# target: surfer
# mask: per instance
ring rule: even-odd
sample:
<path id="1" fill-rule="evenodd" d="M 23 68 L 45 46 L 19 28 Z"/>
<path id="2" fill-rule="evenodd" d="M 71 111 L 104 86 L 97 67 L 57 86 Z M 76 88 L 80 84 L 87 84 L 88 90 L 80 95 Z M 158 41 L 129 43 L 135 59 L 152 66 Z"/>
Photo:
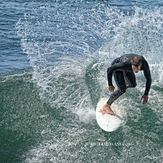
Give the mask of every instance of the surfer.
<path id="1" fill-rule="evenodd" d="M 141 98 L 143 104 L 146 104 L 148 101 L 148 94 L 151 86 L 152 78 L 151 80 L 151 75 L 148 63 L 147 62 L 144 57 L 136 54 L 127 54 L 115 59 L 107 70 L 108 88 L 110 92 L 113 92 L 107 102 L 103 107 L 102 113 L 104 114 L 107 113 L 109 114 L 114 115 L 114 113 L 111 109 L 111 104 L 123 94 L 125 93 L 127 88 L 137 87 L 136 86 L 136 78 L 134 73 L 137 73 L 141 70 L 143 70 L 145 78 L 146 78 L 146 84 L 145 91 L 142 97 Z M 118 88 L 115 92 L 115 88 L 112 82 L 112 77 L 113 75 Z"/>

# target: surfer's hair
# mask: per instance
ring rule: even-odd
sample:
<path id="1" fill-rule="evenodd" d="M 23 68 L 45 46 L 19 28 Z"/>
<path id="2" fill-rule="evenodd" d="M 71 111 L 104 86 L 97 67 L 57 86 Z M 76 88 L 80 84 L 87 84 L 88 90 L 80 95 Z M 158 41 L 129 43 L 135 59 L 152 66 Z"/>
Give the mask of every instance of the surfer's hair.
<path id="1" fill-rule="evenodd" d="M 134 56 L 132 60 L 131 59 L 131 64 L 136 67 L 140 66 L 142 63 L 142 57 L 140 56 Z"/>

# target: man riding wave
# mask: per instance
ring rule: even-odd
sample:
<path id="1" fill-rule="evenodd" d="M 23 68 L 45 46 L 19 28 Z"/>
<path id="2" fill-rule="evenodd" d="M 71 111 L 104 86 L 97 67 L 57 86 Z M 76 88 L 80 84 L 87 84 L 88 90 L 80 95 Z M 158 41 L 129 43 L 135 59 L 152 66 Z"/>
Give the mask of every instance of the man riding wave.
<path id="1" fill-rule="evenodd" d="M 105 114 L 106 113 L 113 115 L 114 115 L 114 113 L 111 109 L 111 104 L 123 94 L 125 93 L 127 88 L 137 87 L 136 86 L 136 78 L 134 73 L 137 73 L 142 70 L 146 79 L 146 82 L 145 91 L 142 97 L 141 98 L 143 104 L 146 104 L 148 101 L 148 94 L 151 86 L 152 78 L 151 80 L 151 75 L 148 63 L 147 62 L 144 57 L 136 54 L 126 54 L 122 56 L 117 58 L 112 62 L 111 67 L 110 66 L 107 70 L 108 88 L 110 92 L 113 92 L 107 102 L 103 107 L 103 111 L 101 111 Z M 119 88 L 115 91 L 114 92 L 115 88 L 113 85 L 112 80 L 112 78 L 113 74 L 116 83 L 118 87 Z"/>

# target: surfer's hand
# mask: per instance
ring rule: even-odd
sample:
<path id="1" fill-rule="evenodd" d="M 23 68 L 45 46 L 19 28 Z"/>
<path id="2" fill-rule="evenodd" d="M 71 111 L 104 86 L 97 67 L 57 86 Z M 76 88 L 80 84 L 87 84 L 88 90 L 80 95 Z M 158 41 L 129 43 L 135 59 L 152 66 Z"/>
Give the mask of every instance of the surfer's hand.
<path id="1" fill-rule="evenodd" d="M 113 86 L 108 86 L 108 88 L 110 92 L 114 92 L 115 87 Z"/>
<path id="2" fill-rule="evenodd" d="M 146 104 L 148 101 L 148 95 L 143 95 L 141 98 L 142 101 L 143 99 L 142 104 Z"/>

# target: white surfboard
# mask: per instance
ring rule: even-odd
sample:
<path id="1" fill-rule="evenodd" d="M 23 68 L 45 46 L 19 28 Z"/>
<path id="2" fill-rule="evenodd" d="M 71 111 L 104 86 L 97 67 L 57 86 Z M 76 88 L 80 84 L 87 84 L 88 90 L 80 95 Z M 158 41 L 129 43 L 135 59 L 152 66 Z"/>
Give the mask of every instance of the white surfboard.
<path id="1" fill-rule="evenodd" d="M 108 99 L 106 98 L 102 98 L 98 103 L 96 109 L 96 119 L 98 124 L 104 131 L 111 132 L 116 130 L 125 123 L 126 115 L 126 113 L 116 105 L 114 104 L 111 105 L 111 107 L 112 111 L 116 114 L 114 115 L 106 114 L 102 114 L 101 109 L 102 111 L 102 108 L 106 103 Z"/>

